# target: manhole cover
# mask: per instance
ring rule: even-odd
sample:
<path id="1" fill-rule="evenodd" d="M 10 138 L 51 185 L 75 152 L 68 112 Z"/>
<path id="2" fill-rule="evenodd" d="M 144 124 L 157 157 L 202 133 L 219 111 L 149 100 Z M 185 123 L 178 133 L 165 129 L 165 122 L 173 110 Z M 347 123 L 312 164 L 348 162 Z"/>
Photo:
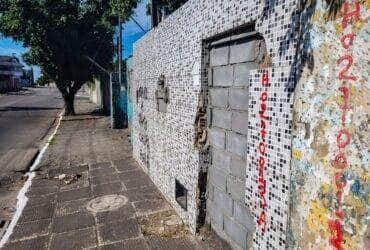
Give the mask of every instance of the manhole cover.
<path id="1" fill-rule="evenodd" d="M 90 212 L 95 213 L 109 211 L 115 210 L 125 205 L 128 201 L 127 197 L 120 195 L 106 195 L 104 196 L 98 197 L 92 200 L 87 204 L 87 208 Z"/>

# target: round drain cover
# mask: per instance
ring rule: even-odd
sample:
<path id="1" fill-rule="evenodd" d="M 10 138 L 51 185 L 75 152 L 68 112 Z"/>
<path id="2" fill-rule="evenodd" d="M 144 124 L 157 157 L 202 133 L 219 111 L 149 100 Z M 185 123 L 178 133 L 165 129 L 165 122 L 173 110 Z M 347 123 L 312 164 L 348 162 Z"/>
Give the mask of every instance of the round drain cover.
<path id="1" fill-rule="evenodd" d="M 90 212 L 95 213 L 109 211 L 115 210 L 125 205 L 128 201 L 127 197 L 126 197 L 122 195 L 107 195 L 99 197 L 98 197 L 92 200 L 87 204 L 87 208 Z"/>

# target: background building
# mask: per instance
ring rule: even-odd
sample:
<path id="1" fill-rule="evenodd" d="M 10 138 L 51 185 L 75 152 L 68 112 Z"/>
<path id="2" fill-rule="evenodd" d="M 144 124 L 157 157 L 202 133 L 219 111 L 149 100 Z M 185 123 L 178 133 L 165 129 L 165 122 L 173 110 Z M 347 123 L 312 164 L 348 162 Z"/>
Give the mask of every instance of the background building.
<path id="1" fill-rule="evenodd" d="M 34 85 L 34 78 L 32 69 L 24 69 L 24 65 L 20 63 L 20 61 L 15 55 L 9 56 L 2 55 L 4 56 L 0 56 L 0 92 L 16 91 L 23 87 L 29 87 Z"/>
<path id="2" fill-rule="evenodd" d="M 12 56 L 0 56 L 0 91 L 3 92 L 10 91 L 14 91 L 18 90 L 21 86 L 21 78 L 23 75 L 23 66 L 20 62 L 18 58 L 17 59 L 14 55 Z"/>

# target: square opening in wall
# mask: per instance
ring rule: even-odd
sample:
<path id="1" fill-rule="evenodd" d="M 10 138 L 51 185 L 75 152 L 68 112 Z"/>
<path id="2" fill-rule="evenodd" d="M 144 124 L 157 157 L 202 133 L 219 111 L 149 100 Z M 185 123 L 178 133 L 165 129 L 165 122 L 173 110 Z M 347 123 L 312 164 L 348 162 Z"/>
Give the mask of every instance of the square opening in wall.
<path id="1" fill-rule="evenodd" d="M 177 180 L 175 180 L 175 196 L 176 200 L 181 207 L 185 210 L 187 210 L 187 194 L 188 190 Z"/>

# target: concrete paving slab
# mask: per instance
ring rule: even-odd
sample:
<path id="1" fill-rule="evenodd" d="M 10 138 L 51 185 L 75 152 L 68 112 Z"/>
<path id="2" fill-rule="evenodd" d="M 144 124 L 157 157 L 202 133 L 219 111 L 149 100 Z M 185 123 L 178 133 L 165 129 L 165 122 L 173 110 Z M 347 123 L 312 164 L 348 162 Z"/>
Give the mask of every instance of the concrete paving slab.
<path id="1" fill-rule="evenodd" d="M 141 188 L 146 188 L 144 187 L 151 188 L 156 188 L 153 182 L 147 177 L 145 178 L 141 178 L 128 180 L 123 182 L 126 187 L 127 190 L 129 190 Z"/>
<path id="2" fill-rule="evenodd" d="M 126 159 L 118 160 L 114 161 L 113 163 L 116 168 L 117 168 L 118 172 L 124 172 L 128 171 L 137 170 L 138 168 L 133 159 L 129 158 L 124 158 Z"/>
<path id="3" fill-rule="evenodd" d="M 62 202 L 75 200 L 92 197 L 92 193 L 89 186 L 84 188 L 77 189 L 66 191 L 65 191 L 58 193 L 57 200 L 58 202 Z"/>
<path id="4" fill-rule="evenodd" d="M 94 178 L 94 177 L 110 175 L 117 172 L 115 168 L 111 167 L 106 167 L 108 168 L 101 168 L 93 169 L 88 173 L 90 173 L 90 177 Z"/>
<path id="5" fill-rule="evenodd" d="M 79 199 L 81 200 L 76 200 L 58 203 L 57 206 L 55 213 L 56 218 L 57 217 L 80 212 L 86 212 L 86 204 L 91 200 L 89 199 Z"/>
<path id="6" fill-rule="evenodd" d="M 150 180 L 150 179 L 142 170 L 138 169 L 136 169 L 136 170 L 124 172 L 118 174 L 120 179 L 123 181 L 128 181 L 142 179 Z"/>
<path id="7" fill-rule="evenodd" d="M 186 239 L 178 238 L 167 238 L 155 237 L 151 237 L 147 240 L 148 246 L 149 244 L 150 249 L 161 250 L 167 250 L 171 249 L 182 250 L 192 250 L 196 249 L 196 245 L 191 241 Z"/>
<path id="8" fill-rule="evenodd" d="M 74 230 L 81 229 L 93 226 L 95 223 L 94 217 L 89 213 L 87 212 L 77 212 L 79 213 L 70 214 L 54 218 L 53 224 L 52 227 L 52 232 L 57 233 L 66 232 Z"/>
<path id="9" fill-rule="evenodd" d="M 44 250 L 48 249 L 48 244 L 50 236 L 42 236 L 38 237 L 21 241 L 12 242 L 7 244 L 3 247 L 3 250 L 17 250 L 21 249 L 34 250 Z"/>
<path id="10" fill-rule="evenodd" d="M 146 242 L 145 239 L 141 238 L 137 239 L 131 239 L 114 243 L 106 245 L 101 246 L 98 248 L 95 249 L 104 250 L 149 250 L 149 247 Z"/>
<path id="11" fill-rule="evenodd" d="M 57 193 L 57 192 L 59 188 L 58 186 L 50 185 L 45 185 L 43 186 L 36 186 L 38 187 L 31 186 L 30 190 L 27 192 L 27 196 L 30 197 L 38 196 L 42 195 L 46 195 L 50 194 Z"/>
<path id="12" fill-rule="evenodd" d="M 20 218 L 19 219 L 18 223 L 22 223 L 40 220 L 43 219 L 48 219 L 52 218 L 54 211 L 55 204 L 45 204 L 43 205 L 28 207 L 26 207 L 23 212 Z"/>
<path id="13" fill-rule="evenodd" d="M 171 208 L 171 206 L 163 199 L 156 199 L 154 200 L 147 200 L 135 202 L 133 204 L 137 212 L 137 215 L 140 216 L 158 212 L 163 211 L 170 210 Z"/>
<path id="14" fill-rule="evenodd" d="M 92 187 L 92 192 L 94 196 L 99 196 L 103 195 L 116 194 L 121 193 L 124 189 L 124 187 L 122 183 L 120 182 L 114 182 L 110 183 L 93 186 Z"/>
<path id="15" fill-rule="evenodd" d="M 51 242 L 50 249 L 56 250 L 77 249 L 82 249 L 91 248 L 97 246 L 96 235 L 96 231 L 94 227 L 90 227 L 92 228 L 87 228 L 79 230 L 72 231 L 58 234 L 53 234 L 51 238 Z"/>
<path id="16" fill-rule="evenodd" d="M 12 235 L 10 239 L 11 241 L 20 240 L 27 238 L 32 238 L 40 236 L 47 235 L 49 232 L 49 227 L 51 223 L 51 219 L 43 219 L 45 220 L 41 220 L 24 223 L 16 225 L 16 226 Z"/>
<path id="17" fill-rule="evenodd" d="M 129 203 L 116 210 L 98 213 L 96 215 L 97 223 L 100 224 L 105 224 L 119 221 L 123 220 L 127 220 L 129 218 L 134 218 L 135 216 L 135 210 L 131 204 L 132 203 Z"/>
<path id="18" fill-rule="evenodd" d="M 101 163 L 91 164 L 90 166 L 90 170 L 95 169 L 102 168 L 106 168 L 111 166 L 111 162 L 99 162 Z"/>
<path id="19" fill-rule="evenodd" d="M 132 238 L 136 238 L 140 236 L 140 231 L 139 226 L 136 220 L 137 219 L 127 219 L 129 220 L 125 220 L 113 223 L 109 223 L 99 226 L 98 227 L 99 243 L 102 244 L 110 243 L 118 241 L 120 241 Z"/>
<path id="20" fill-rule="evenodd" d="M 41 195 L 33 197 L 29 197 L 29 199 L 27 203 L 27 207 L 30 207 L 37 206 L 45 204 L 51 204 L 56 202 L 56 199 L 57 197 L 55 193 L 51 193 L 53 194 Z"/>
<path id="21" fill-rule="evenodd" d="M 146 187 L 144 188 L 130 189 L 129 191 L 125 191 L 123 194 L 130 199 L 128 200 L 132 202 L 133 202 L 149 200 L 162 199 L 164 200 L 164 197 L 158 191 L 148 187 Z"/>
<path id="22" fill-rule="evenodd" d="M 98 176 L 94 178 L 91 178 L 90 181 L 93 186 L 94 185 L 99 185 L 109 183 L 116 182 L 120 180 L 117 174 L 114 174 L 110 175 Z"/>

